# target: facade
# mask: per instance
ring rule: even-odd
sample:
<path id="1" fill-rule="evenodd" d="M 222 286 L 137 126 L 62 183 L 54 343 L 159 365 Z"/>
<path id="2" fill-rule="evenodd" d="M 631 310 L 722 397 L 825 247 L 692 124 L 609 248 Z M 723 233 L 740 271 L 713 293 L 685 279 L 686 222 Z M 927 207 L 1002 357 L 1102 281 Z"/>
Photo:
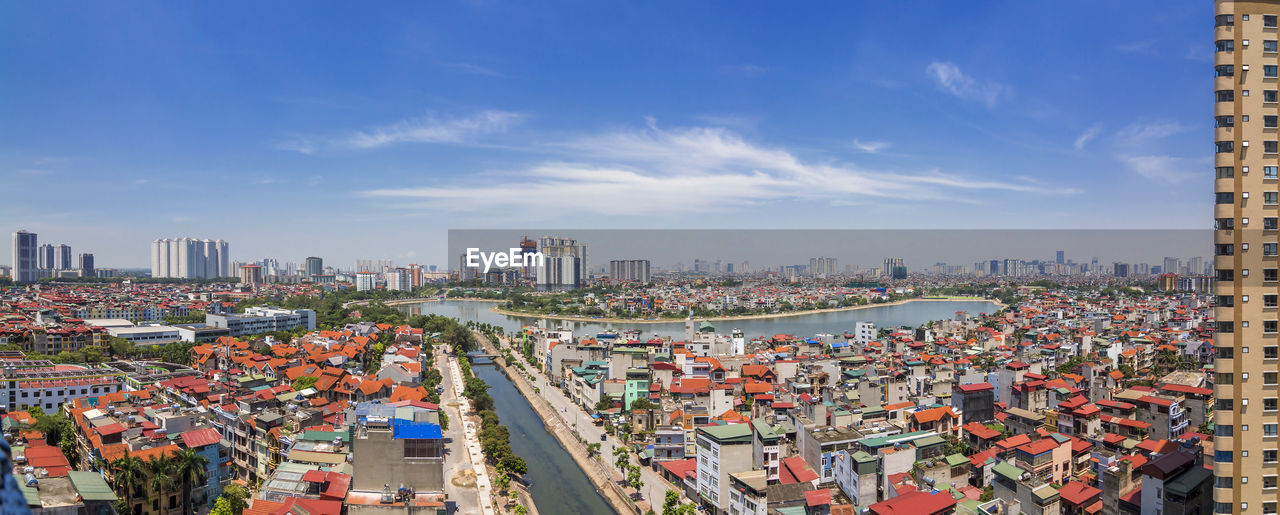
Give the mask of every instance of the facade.
<path id="1" fill-rule="evenodd" d="M 257 265 L 245 265 L 240 268 L 239 273 L 240 283 L 252 285 L 261 284 L 263 280 L 262 268 Z"/>
<path id="2" fill-rule="evenodd" d="M 123 388 L 125 373 L 112 367 L 90 368 L 72 365 L 55 365 L 48 361 L 16 361 L 7 363 L 0 371 L 0 410 L 9 411 L 25 410 L 37 406 L 47 413 L 54 413 L 65 403 L 84 397 L 95 397 L 119 391 Z"/>
<path id="3" fill-rule="evenodd" d="M 371 416 L 362 421 L 352 447 L 353 490 L 381 491 L 385 485 L 402 485 L 416 492 L 438 493 L 444 491 L 444 472 L 445 450 L 441 427 L 436 423 L 426 420 L 405 420 L 393 418 Z"/>
<path id="4" fill-rule="evenodd" d="M 371 272 L 360 272 L 356 274 L 355 283 L 357 291 L 364 291 L 376 289 L 376 275 Z"/>
<path id="5" fill-rule="evenodd" d="M 78 267 L 83 277 L 97 277 L 94 262 L 94 255 L 91 253 L 80 253 L 78 259 Z"/>
<path id="6" fill-rule="evenodd" d="M 22 230 L 13 233 L 12 260 L 12 267 L 11 276 L 15 282 L 35 282 L 39 279 L 38 266 L 37 234 Z"/>
<path id="7" fill-rule="evenodd" d="M 272 331 L 289 331 L 299 328 L 304 328 L 309 331 L 315 330 L 316 316 L 314 311 L 307 309 L 289 310 L 263 306 L 247 308 L 243 314 L 206 314 L 206 327 L 226 328 L 232 337 L 259 334 Z"/>
<path id="8" fill-rule="evenodd" d="M 544 291 L 555 291 L 577 289 L 585 284 L 589 268 L 587 245 L 568 238 L 543 237 L 539 241 L 538 247 L 544 258 L 544 264 L 536 269 L 536 284 L 538 289 Z"/>
<path id="9" fill-rule="evenodd" d="M 304 265 L 304 272 L 307 277 L 311 277 L 324 274 L 323 261 L 321 257 L 306 257 Z"/>
<path id="10" fill-rule="evenodd" d="M 152 277 L 163 278 L 190 278 L 205 279 L 232 276 L 232 271 L 229 264 L 229 244 L 223 240 L 182 238 L 174 239 L 166 238 L 153 241 L 151 247 L 151 261 Z"/>
<path id="11" fill-rule="evenodd" d="M 702 504 L 712 506 L 714 513 L 727 513 L 730 506 L 730 474 L 752 470 L 752 433 L 749 424 L 732 424 L 723 426 L 701 427 L 697 428 L 697 493 Z"/>
<path id="12" fill-rule="evenodd" d="M 640 283 L 648 283 L 651 278 L 650 270 L 651 264 L 649 260 L 611 260 L 609 266 L 609 275 L 612 280 L 619 281 L 632 281 Z"/>
<path id="13" fill-rule="evenodd" d="M 1274 406 L 1275 388 L 1255 379 L 1280 371 L 1275 355 L 1278 323 L 1275 306 L 1278 291 L 1276 186 L 1274 176 L 1278 150 L 1275 71 L 1280 1 L 1215 1 L 1214 105 L 1215 227 L 1213 268 L 1216 272 L 1216 355 L 1214 467 L 1214 513 L 1267 513 L 1276 511 L 1280 491 L 1257 478 L 1263 470 L 1272 470 L 1280 441 L 1258 429 L 1278 422 Z"/>
<path id="14" fill-rule="evenodd" d="M 407 291 L 411 291 L 413 287 L 411 275 L 407 268 L 394 268 L 389 270 L 385 273 L 386 279 L 386 286 L 387 290 Z"/>

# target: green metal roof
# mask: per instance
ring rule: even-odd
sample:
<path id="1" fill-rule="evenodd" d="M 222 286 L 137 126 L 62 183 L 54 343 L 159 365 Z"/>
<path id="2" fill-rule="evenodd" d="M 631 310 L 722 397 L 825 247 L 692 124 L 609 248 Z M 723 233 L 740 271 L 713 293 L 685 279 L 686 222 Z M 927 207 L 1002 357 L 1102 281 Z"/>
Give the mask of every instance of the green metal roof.
<path id="1" fill-rule="evenodd" d="M 1172 480 L 1165 482 L 1164 487 L 1167 491 L 1184 496 L 1188 495 L 1193 489 L 1212 476 L 1212 470 L 1201 467 L 1192 467 Z"/>
<path id="2" fill-rule="evenodd" d="M 69 474 L 70 481 L 84 500 L 89 501 L 114 501 L 118 499 L 103 477 L 96 472 L 86 471 L 71 471 Z"/>
<path id="3" fill-rule="evenodd" d="M 877 449 L 893 445 L 895 443 L 906 443 L 931 434 L 931 431 L 917 431 L 915 432 L 907 433 L 889 436 L 866 438 L 858 441 L 862 446 L 869 449 Z M 866 410 L 864 410 L 864 415 L 866 414 Z"/>
<path id="4" fill-rule="evenodd" d="M 1001 461 L 992 468 L 992 471 L 1013 481 L 1019 480 L 1024 471 L 1018 467 L 1006 461 Z"/>
<path id="5" fill-rule="evenodd" d="M 913 443 L 918 447 L 924 447 L 928 446 L 935 445 L 945 444 L 945 440 L 940 436 L 936 435 L 932 435 L 927 437 L 921 438 Z"/>
<path id="6" fill-rule="evenodd" d="M 326 431 L 310 430 L 303 433 L 300 438 L 301 440 L 316 441 L 331 441 L 336 438 L 340 438 L 344 442 L 349 441 L 349 434 L 346 432 L 334 432 Z"/>
<path id="7" fill-rule="evenodd" d="M 41 505 L 40 499 L 38 491 L 34 488 L 26 486 L 23 481 L 19 480 L 19 487 L 27 501 L 28 506 L 40 507 Z"/>
<path id="8" fill-rule="evenodd" d="M 733 443 L 750 442 L 752 438 L 751 431 L 747 424 L 730 424 L 713 427 L 699 427 L 698 431 L 706 434 L 718 442 L 723 443 Z"/>
<path id="9" fill-rule="evenodd" d="M 953 467 L 968 463 L 969 463 L 970 459 L 961 454 L 958 453 L 950 455 L 945 458 L 949 466 Z"/>

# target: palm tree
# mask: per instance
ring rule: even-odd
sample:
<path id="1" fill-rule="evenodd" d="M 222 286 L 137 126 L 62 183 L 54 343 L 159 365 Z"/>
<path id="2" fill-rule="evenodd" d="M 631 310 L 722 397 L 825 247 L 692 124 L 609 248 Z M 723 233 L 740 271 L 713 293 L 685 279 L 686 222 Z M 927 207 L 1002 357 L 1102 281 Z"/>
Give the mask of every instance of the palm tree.
<path id="1" fill-rule="evenodd" d="M 173 490 L 176 486 L 175 467 L 175 463 L 172 458 L 164 457 L 153 457 L 146 462 L 145 467 L 149 474 L 149 478 L 146 484 L 151 494 L 159 496 L 159 504 L 163 509 L 164 501 L 164 494 Z"/>
<path id="2" fill-rule="evenodd" d="M 189 507 L 192 515 L 196 514 L 196 509 L 192 497 L 194 486 L 206 482 L 208 459 L 193 449 L 188 448 L 178 451 L 173 458 L 175 465 L 175 473 L 182 480 L 183 507 Z"/>
<path id="3" fill-rule="evenodd" d="M 124 456 L 111 462 L 110 467 L 112 474 L 113 485 L 117 492 L 122 490 L 132 511 L 134 493 L 144 480 L 145 472 L 144 465 L 141 459 L 132 456 L 126 451 Z"/>

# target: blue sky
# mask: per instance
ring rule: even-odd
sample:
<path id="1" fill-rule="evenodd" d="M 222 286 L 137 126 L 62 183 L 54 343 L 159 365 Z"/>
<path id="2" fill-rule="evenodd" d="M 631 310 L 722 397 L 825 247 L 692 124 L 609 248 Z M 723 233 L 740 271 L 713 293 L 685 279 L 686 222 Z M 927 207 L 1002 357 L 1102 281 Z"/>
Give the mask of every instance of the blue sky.
<path id="1" fill-rule="evenodd" d="M 758 2 L 562 2 L 538 4 L 483 1 L 380 4 L 305 2 L 224 2 L 202 5 L 139 3 L 5 3 L 0 8 L 0 214 L 5 233 L 25 227 L 49 241 L 96 253 L 100 266 L 145 266 L 150 240 L 170 235 L 229 239 L 234 259 L 298 260 L 314 253 L 344 265 L 359 257 L 442 264 L 448 228 L 1202 228 L 1210 220 L 1212 4 L 1207 2 L 841 2 L 792 5 Z M 0 263 L 8 261 L 10 239 L 2 239 Z"/>

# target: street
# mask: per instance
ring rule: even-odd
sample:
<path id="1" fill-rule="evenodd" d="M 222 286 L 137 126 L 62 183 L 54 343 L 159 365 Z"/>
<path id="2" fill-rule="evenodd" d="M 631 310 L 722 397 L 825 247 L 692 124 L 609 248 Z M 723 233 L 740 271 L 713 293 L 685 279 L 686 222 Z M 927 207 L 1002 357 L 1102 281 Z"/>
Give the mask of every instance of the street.
<path id="1" fill-rule="evenodd" d="M 465 439 L 463 429 L 463 416 L 460 409 L 466 401 L 457 396 L 449 363 L 450 358 L 446 355 L 436 354 L 435 367 L 441 371 L 443 377 L 441 384 L 444 390 L 441 394 L 440 410 L 448 415 L 449 427 L 444 432 L 446 443 L 446 452 L 444 488 L 449 500 L 457 502 L 459 514 L 476 515 L 481 514 L 479 493 L 474 484 L 474 475 L 471 475 L 472 486 L 468 487 L 455 486 L 452 481 L 459 472 L 474 471 L 476 467 L 470 462 L 465 445 Z"/>

